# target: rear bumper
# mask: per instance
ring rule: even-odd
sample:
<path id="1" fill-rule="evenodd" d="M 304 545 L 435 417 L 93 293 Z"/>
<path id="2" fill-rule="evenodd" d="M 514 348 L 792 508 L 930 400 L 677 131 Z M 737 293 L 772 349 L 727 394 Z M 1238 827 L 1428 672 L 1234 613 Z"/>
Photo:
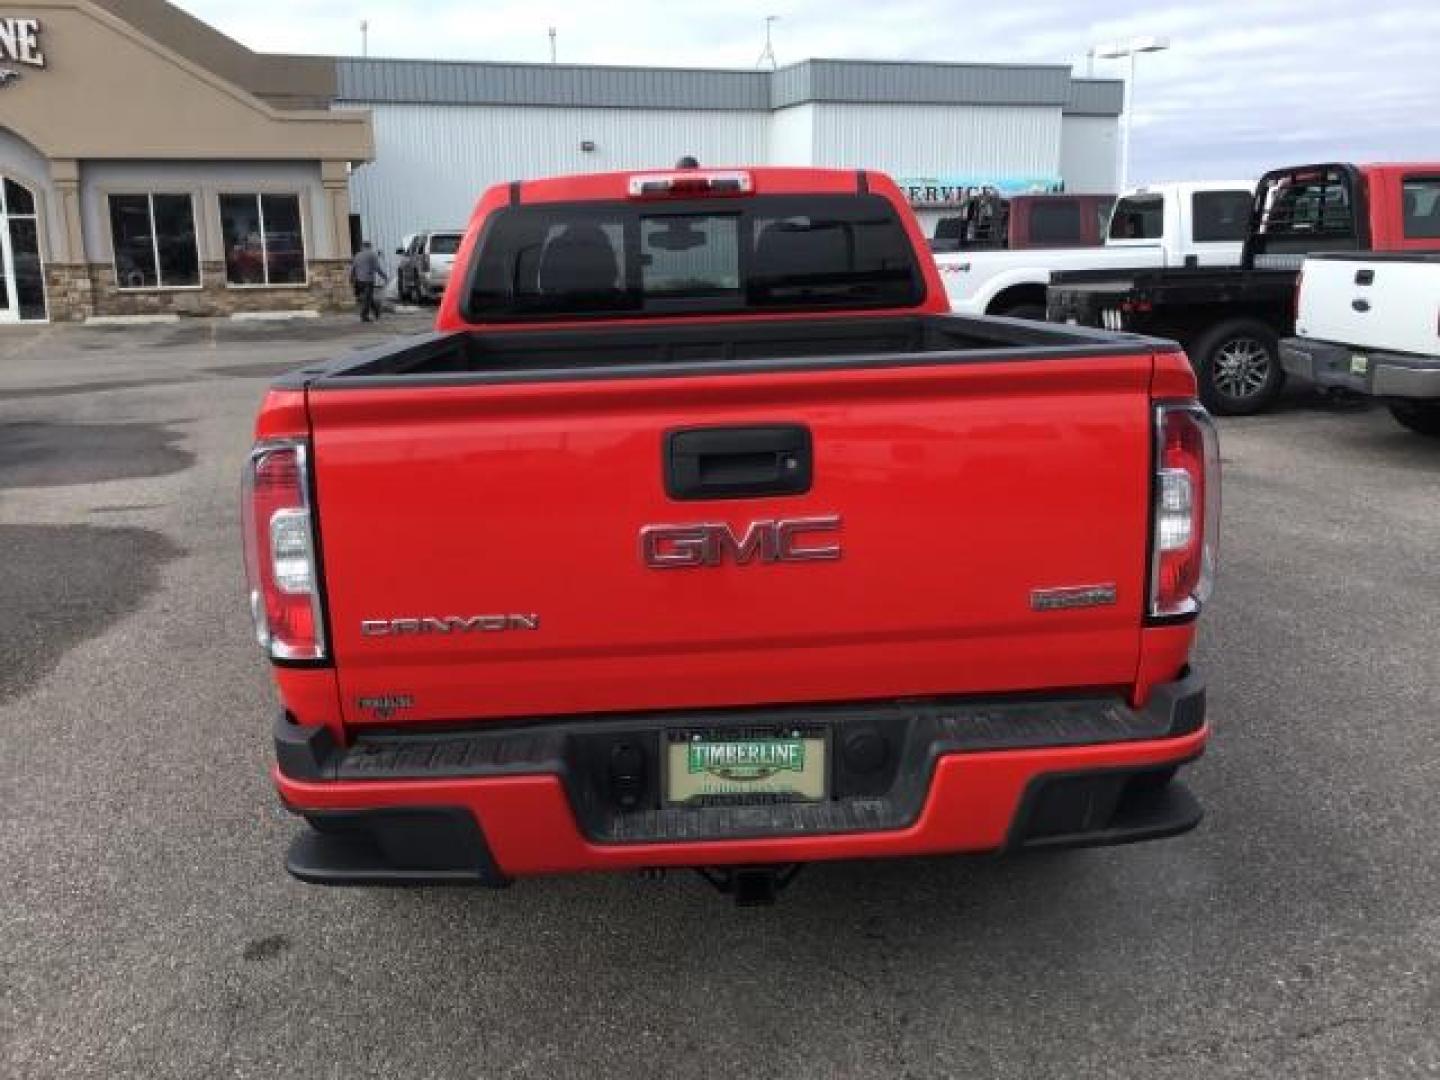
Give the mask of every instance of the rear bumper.
<path id="1" fill-rule="evenodd" d="M 366 737 L 341 751 L 318 729 L 299 728 L 282 718 L 277 728 L 276 784 L 284 804 L 311 823 L 291 849 L 288 867 L 301 880 L 330 884 L 504 883 L 511 877 L 590 870 L 779 863 L 1124 843 L 1183 833 L 1198 824 L 1201 809 L 1182 784 L 1167 782 L 1175 767 L 1199 756 L 1207 740 L 1203 684 L 1194 674 L 1158 689 L 1146 710 L 1131 710 L 1114 698 L 872 704 L 803 710 L 807 722 L 831 732 L 831 798 L 823 803 L 681 808 L 661 805 L 657 782 L 633 754 L 666 731 L 696 726 L 697 715 L 628 718 Z M 703 716 L 706 729 L 794 723 L 799 709 Z M 630 773 L 617 776 L 613 764 L 623 752 Z M 870 741 L 858 759 L 846 749 Z M 877 736 L 889 752 L 874 753 Z"/>
<path id="2" fill-rule="evenodd" d="M 1353 348 L 1348 346 L 1302 338 L 1286 338 L 1280 344 L 1280 361 L 1287 373 L 1305 378 L 1325 389 L 1341 389 L 1375 397 L 1397 399 L 1440 399 L 1440 356 L 1434 359 Z"/>

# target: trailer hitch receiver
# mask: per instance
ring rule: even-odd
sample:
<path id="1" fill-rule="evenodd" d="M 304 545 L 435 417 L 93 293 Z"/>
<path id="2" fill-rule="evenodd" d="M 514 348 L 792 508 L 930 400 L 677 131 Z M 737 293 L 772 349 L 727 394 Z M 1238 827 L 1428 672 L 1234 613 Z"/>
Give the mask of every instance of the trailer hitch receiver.
<path id="1" fill-rule="evenodd" d="M 748 907 L 773 905 L 780 891 L 789 885 L 805 866 L 801 863 L 787 864 L 696 868 L 699 875 L 722 893 L 732 896 L 737 906 Z"/>

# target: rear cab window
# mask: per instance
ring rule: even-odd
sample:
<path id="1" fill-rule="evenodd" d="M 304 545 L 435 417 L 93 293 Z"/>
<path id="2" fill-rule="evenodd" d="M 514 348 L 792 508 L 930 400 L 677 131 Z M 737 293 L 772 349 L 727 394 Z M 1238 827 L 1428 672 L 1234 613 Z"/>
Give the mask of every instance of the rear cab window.
<path id="1" fill-rule="evenodd" d="M 1163 238 L 1164 200 L 1161 194 L 1141 194 L 1124 197 L 1118 200 L 1111 218 L 1108 235 L 1111 240 L 1159 240 Z"/>
<path id="2" fill-rule="evenodd" d="M 457 253 L 463 236 L 459 233 L 440 233 L 431 235 L 429 243 L 429 250 L 432 255 L 453 255 Z"/>
<path id="3" fill-rule="evenodd" d="M 1351 172 L 1346 166 L 1330 165 L 1307 167 L 1267 174 L 1262 183 L 1258 198 L 1258 218 L 1256 231 L 1251 241 L 1256 267 L 1278 269 L 1298 269 L 1307 253 L 1331 250 L 1353 250 L 1358 244 L 1354 183 Z"/>
<path id="4" fill-rule="evenodd" d="M 772 196 L 726 199 L 560 203 L 511 206 L 495 211 L 482 230 L 466 296 L 465 315 L 472 322 L 524 322 L 559 317 L 641 316 L 748 310 L 801 311 L 906 307 L 920 303 L 925 289 L 909 237 L 889 201 L 874 195 L 816 196 Z"/>
<path id="5" fill-rule="evenodd" d="M 1428 177 L 1406 177 L 1402 183 L 1402 207 L 1403 233 L 1406 239 L 1440 239 L 1440 176 Z"/>
<path id="6" fill-rule="evenodd" d="M 1083 238 L 1082 209 L 1077 200 L 1046 200 L 1037 200 L 1032 204 L 1030 214 L 1030 239 L 1035 244 L 1056 243 L 1079 243 Z"/>
<path id="7" fill-rule="evenodd" d="M 1192 237 L 1195 242 L 1243 242 L 1248 234 L 1253 197 L 1252 191 L 1238 190 L 1194 192 L 1191 200 L 1192 222 Z"/>

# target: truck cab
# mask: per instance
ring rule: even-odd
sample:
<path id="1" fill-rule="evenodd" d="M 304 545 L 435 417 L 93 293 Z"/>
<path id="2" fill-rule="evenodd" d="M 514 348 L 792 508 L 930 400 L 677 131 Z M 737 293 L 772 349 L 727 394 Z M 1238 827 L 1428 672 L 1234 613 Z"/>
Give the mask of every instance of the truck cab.
<path id="1" fill-rule="evenodd" d="M 1232 182 L 1194 183 L 1137 187 L 1116 200 L 1103 241 L 1108 248 L 1136 253 L 1135 265 L 1184 266 L 1229 266 L 1240 262 L 1243 242 L 1247 233 L 1251 195 L 1249 188 Z"/>
<path id="2" fill-rule="evenodd" d="M 1074 271 L 1120 271 L 1190 266 L 1224 266 L 1240 262 L 1251 197 L 1251 184 L 1242 180 L 1160 184 L 1133 188 L 1120 195 L 1104 227 L 1101 246 L 963 251 L 936 254 L 935 259 L 952 306 L 956 312 L 1039 319 L 1045 316 L 1046 292 L 1052 273 Z"/>

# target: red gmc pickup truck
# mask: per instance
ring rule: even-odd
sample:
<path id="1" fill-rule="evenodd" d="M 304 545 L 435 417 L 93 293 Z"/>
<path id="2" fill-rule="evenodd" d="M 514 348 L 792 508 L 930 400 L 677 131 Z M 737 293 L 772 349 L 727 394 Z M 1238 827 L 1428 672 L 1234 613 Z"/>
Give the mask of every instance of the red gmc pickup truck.
<path id="1" fill-rule="evenodd" d="M 567 871 L 693 867 L 742 902 L 765 902 L 807 861 L 1117 843 L 1176 834 L 1196 825 L 1200 807 L 1174 776 L 1207 742 L 1203 683 L 1187 659 L 1214 570 L 1219 482 L 1215 437 L 1185 357 L 1173 343 L 1080 328 L 952 315 L 922 234 L 892 181 L 872 171 L 761 168 L 591 175 L 497 186 L 477 204 L 432 333 L 280 378 L 265 397 L 245 478 L 244 527 L 252 613 L 280 693 L 274 778 L 284 805 L 309 822 L 288 853 L 292 874 L 322 884 L 481 883 Z"/>

